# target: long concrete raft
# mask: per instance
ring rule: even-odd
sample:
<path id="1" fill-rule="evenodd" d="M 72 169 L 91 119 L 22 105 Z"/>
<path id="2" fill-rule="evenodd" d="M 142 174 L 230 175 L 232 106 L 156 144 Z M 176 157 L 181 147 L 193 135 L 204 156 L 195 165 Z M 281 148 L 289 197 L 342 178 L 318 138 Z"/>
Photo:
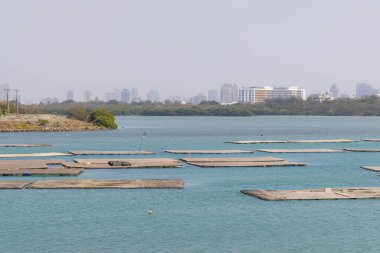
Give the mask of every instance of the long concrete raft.
<path id="1" fill-rule="evenodd" d="M 273 153 L 333 153 L 342 152 L 342 150 L 328 149 L 258 149 L 256 150 L 260 152 Z"/>
<path id="2" fill-rule="evenodd" d="M 61 156 L 69 156 L 73 154 L 66 153 L 54 152 L 50 152 L 48 153 L 35 153 L 21 154 L 23 153 L 17 154 L 0 154 L 0 158 L 9 158 L 26 157 L 44 157 Z"/>
<path id="3" fill-rule="evenodd" d="M 253 196 L 259 199 L 270 201 L 300 200 L 329 200 L 352 199 L 363 199 L 380 198 L 380 187 L 364 187 L 360 188 L 328 188 L 316 189 L 294 190 L 242 190 L 241 192 L 248 195 Z"/>
<path id="4" fill-rule="evenodd" d="M 375 149 L 359 148 L 347 148 L 343 149 L 344 151 L 355 152 L 380 152 L 380 149 Z"/>
<path id="5" fill-rule="evenodd" d="M 181 158 L 180 160 L 184 161 L 189 164 L 200 167 L 273 167 L 296 166 L 305 166 L 305 163 L 291 162 L 286 161 L 280 158 L 266 157 L 252 157 L 254 158 L 245 157 L 235 158 L 237 157 L 219 158 L 194 158 Z"/>
<path id="6" fill-rule="evenodd" d="M 70 168 L 98 169 L 125 169 L 146 168 L 178 168 L 182 166 L 179 161 L 174 159 L 168 158 L 145 158 L 137 159 L 133 158 L 131 159 L 74 159 L 75 163 L 64 163 L 63 166 Z M 110 165 L 110 162 L 117 162 L 114 164 L 121 163 L 118 165 Z"/>
<path id="7" fill-rule="evenodd" d="M 232 141 L 228 141 L 225 143 L 240 144 L 264 144 L 283 143 L 347 143 L 356 142 L 355 140 L 345 139 L 329 139 L 325 140 L 244 140 Z"/>
<path id="8" fill-rule="evenodd" d="M 250 153 L 254 153 L 254 151 L 242 150 L 166 150 L 164 151 L 168 153 L 181 154 L 235 154 Z"/>
<path id="9" fill-rule="evenodd" d="M 101 189 L 108 188 L 131 189 L 184 189 L 184 181 L 175 179 L 169 180 L 159 180 L 155 179 L 145 180 L 103 180 L 83 179 L 81 180 L 50 180 L 28 181 L 0 181 L 0 189 Z"/>
<path id="10" fill-rule="evenodd" d="M 52 146 L 51 144 L 0 144 L 0 147 L 41 147 Z"/>
<path id="11" fill-rule="evenodd" d="M 57 168 L 53 168 L 49 169 L 0 169 L 0 176 L 77 176 L 83 172 L 83 169 L 77 169 Z"/>
<path id="12" fill-rule="evenodd" d="M 155 154 L 154 152 L 142 151 L 98 151 L 80 150 L 75 150 L 71 151 L 68 151 L 68 153 L 75 155 L 150 155 Z"/>
<path id="13" fill-rule="evenodd" d="M 380 172 L 380 166 L 361 166 L 360 168 L 371 171 Z"/>

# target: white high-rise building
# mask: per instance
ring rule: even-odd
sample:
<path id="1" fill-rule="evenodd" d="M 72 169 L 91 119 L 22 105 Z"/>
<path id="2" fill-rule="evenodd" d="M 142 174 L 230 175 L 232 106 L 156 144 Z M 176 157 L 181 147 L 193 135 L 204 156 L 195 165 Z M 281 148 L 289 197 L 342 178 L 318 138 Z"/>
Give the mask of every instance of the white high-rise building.
<path id="1" fill-rule="evenodd" d="M 234 103 L 238 102 L 238 86 L 235 84 L 223 84 L 220 91 L 220 102 L 223 103 Z"/>

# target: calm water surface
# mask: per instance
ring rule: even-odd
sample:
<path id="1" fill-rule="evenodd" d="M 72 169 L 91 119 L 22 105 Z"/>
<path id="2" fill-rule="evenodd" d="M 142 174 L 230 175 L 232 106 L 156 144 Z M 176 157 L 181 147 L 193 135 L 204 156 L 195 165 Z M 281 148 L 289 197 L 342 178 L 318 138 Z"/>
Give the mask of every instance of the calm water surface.
<path id="1" fill-rule="evenodd" d="M 328 154 L 279 154 L 275 156 L 294 161 L 305 162 L 309 166 L 282 168 L 222 168 L 206 169 L 185 165 L 180 169 L 112 170 L 87 170 L 78 178 L 117 179 L 185 179 L 185 190 L 124 190 L 118 189 L 88 190 L 0 190 L 0 252 L 139 252 L 143 253 L 158 252 L 218 252 L 380 252 L 380 200 L 303 201 L 267 202 L 241 194 L 241 189 L 293 189 L 350 186 L 380 186 L 378 174 L 360 169 L 359 165 L 380 165 L 379 153 L 334 153 Z M 278 148 L 380 148 L 380 143 L 361 142 L 336 144 L 283 144 L 237 145 L 223 143 L 229 140 L 268 139 L 287 139 L 380 138 L 380 118 L 372 117 L 138 117 L 118 117 L 119 129 L 114 131 L 70 133 L 0 133 L 0 143 L 52 143 L 54 147 L 20 148 L 0 148 L 0 153 L 60 152 L 70 150 L 135 150 L 139 148 L 142 134 L 147 133 L 141 149 L 158 153 L 149 157 L 166 157 L 177 158 L 182 156 L 163 153 L 164 149 L 237 149 Z M 27 180 L 32 178 L 5 177 L 0 180 Z M 149 209 L 153 209 L 154 215 L 146 215 Z M 257 153 L 253 156 L 267 156 L 262 153 Z"/>

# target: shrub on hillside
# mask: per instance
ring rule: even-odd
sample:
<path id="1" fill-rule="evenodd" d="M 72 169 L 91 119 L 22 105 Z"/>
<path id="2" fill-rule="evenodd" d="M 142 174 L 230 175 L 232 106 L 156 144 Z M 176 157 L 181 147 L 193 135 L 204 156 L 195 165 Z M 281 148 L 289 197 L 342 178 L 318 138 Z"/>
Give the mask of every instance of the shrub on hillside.
<path id="1" fill-rule="evenodd" d="M 97 109 L 90 114 L 89 121 L 101 127 L 103 127 L 109 129 L 116 129 L 117 127 L 117 123 L 116 125 L 114 116 L 107 111 L 103 109 Z"/>
<path id="2" fill-rule="evenodd" d="M 89 118 L 89 116 L 88 112 L 84 109 L 80 107 L 72 107 L 68 109 L 68 118 L 74 119 L 87 122 Z"/>

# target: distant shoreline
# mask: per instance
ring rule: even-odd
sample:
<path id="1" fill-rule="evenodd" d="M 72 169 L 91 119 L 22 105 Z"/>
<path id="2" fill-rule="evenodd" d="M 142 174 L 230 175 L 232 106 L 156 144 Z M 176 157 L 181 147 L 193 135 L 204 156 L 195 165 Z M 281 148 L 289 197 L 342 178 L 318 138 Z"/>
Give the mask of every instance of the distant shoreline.
<path id="1" fill-rule="evenodd" d="M 71 107 L 79 107 L 89 111 L 101 108 L 106 110 L 115 116 L 247 116 L 343 116 L 380 116 L 380 98 L 375 96 L 359 98 L 354 99 L 348 98 L 322 102 L 309 99 L 310 100 L 291 99 L 283 100 L 279 99 L 273 100 L 268 100 L 262 103 L 252 104 L 240 103 L 224 105 L 214 102 L 203 102 L 197 105 L 174 103 L 155 103 L 145 102 L 128 104 L 115 101 L 105 102 L 100 101 L 80 102 L 68 101 L 60 103 L 33 105 L 22 105 L 22 110 L 26 113 L 34 114 L 43 113 L 66 115 Z"/>

